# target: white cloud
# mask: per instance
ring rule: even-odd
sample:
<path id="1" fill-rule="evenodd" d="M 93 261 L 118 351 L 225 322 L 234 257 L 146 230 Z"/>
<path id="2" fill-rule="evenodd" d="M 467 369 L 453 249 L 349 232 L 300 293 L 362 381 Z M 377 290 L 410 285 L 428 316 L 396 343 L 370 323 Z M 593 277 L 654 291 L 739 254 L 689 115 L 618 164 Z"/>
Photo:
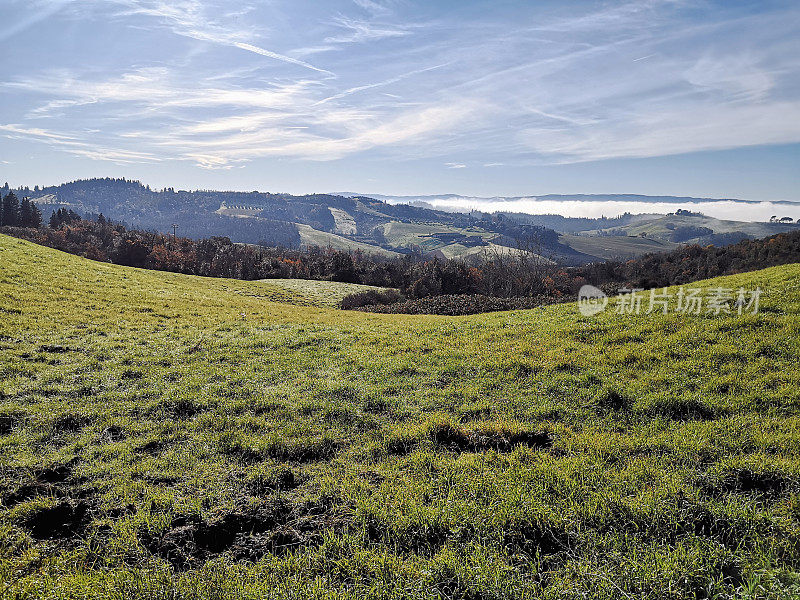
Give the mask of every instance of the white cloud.
<path id="1" fill-rule="evenodd" d="M 46 0 L 34 5 L 43 18 L 76 17 L 73 27 L 100 28 L 113 22 L 115 34 L 132 36 L 105 56 L 46 61 L 52 68 L 16 70 L 11 67 L 0 86 L 4 95 L 0 134 L 32 138 L 85 156 L 95 148 L 114 153 L 121 160 L 192 160 L 207 168 L 221 168 L 269 155 L 328 161 L 379 147 L 384 155 L 431 159 L 450 166 L 544 164 L 655 156 L 758 145 L 800 142 L 800 69 L 794 28 L 800 9 L 788 6 L 755 14 L 722 10 L 708 11 L 701 20 L 691 14 L 704 8 L 667 0 L 586 5 L 557 5 L 547 11 L 530 4 L 501 7 L 481 17 L 457 10 L 441 20 L 419 21 L 435 9 L 418 10 L 406 3 L 369 0 L 299 9 L 295 4 L 210 0 L 90 0 L 68 3 Z M 167 38 L 186 54 L 160 53 L 146 44 Z M 301 59 L 332 50 L 323 67 Z M 212 44 L 186 44 L 182 37 Z"/>
<path id="2" fill-rule="evenodd" d="M 525 146 L 540 154 L 559 157 L 560 162 L 589 161 L 623 157 L 649 157 L 709 150 L 716 150 L 754 145 L 790 143 L 800 140 L 800 102 L 775 102 L 765 105 L 739 105 L 733 104 L 690 109 L 649 112 L 642 109 L 630 115 L 626 121 L 608 120 L 580 128 L 562 128 L 556 129 L 532 128 L 520 132 L 520 139 Z"/>
<path id="3" fill-rule="evenodd" d="M 103 80 L 87 81 L 68 71 L 47 72 L 35 77 L 21 78 L 1 85 L 8 88 L 62 96 L 30 111 L 29 115 L 41 117 L 52 115 L 54 110 L 89 104 L 136 103 L 157 111 L 173 107 L 212 107 L 223 106 L 273 108 L 290 107 L 296 100 L 298 95 L 313 86 L 313 82 L 306 80 L 298 80 L 282 85 L 268 85 L 261 88 L 219 87 L 209 81 L 192 85 L 175 77 L 170 69 L 159 67 L 139 69 Z"/>
<path id="4" fill-rule="evenodd" d="M 342 33 L 324 38 L 325 43 L 333 44 L 348 43 L 357 43 L 406 36 L 411 32 L 406 28 L 401 26 L 388 24 L 380 24 L 365 20 L 355 19 L 344 17 L 338 17 L 333 23 L 346 31 Z"/>
<path id="5" fill-rule="evenodd" d="M 385 4 L 372 0 L 352 0 L 358 6 L 369 13 L 374 16 L 384 16 L 391 13 L 391 8 Z"/>
<path id="6" fill-rule="evenodd" d="M 104 147 L 82 141 L 73 136 L 37 128 L 27 128 L 14 124 L 0 124 L 0 134 L 11 139 L 34 139 L 45 144 L 64 150 L 74 155 L 81 156 L 97 160 L 104 160 L 121 164 L 145 162 L 157 162 L 161 159 L 150 153 L 138 151 L 130 151 Z"/>
<path id="7" fill-rule="evenodd" d="M 30 13 L 15 22 L 7 22 L 4 28 L 0 29 L 0 42 L 4 41 L 18 33 L 19 33 L 48 18 L 60 11 L 69 4 L 72 0 L 49 0 L 45 2 L 30 1 L 29 7 Z"/>
<path id="8" fill-rule="evenodd" d="M 321 104 L 340 99 L 355 93 L 380 87 L 384 87 L 401 81 L 410 77 L 439 69 L 448 65 L 446 63 L 415 70 L 378 82 L 363 85 L 350 88 L 321 100 L 315 104 Z"/>
<path id="9" fill-rule="evenodd" d="M 458 102 L 406 112 L 382 123 L 366 117 L 360 120 L 342 119 L 335 115 L 327 120 L 346 129 L 341 135 L 323 136 L 316 133 L 282 127 L 262 128 L 250 133 L 241 133 L 202 142 L 185 138 L 165 139 L 162 144 L 185 149 L 202 147 L 206 149 L 203 154 L 205 160 L 212 156 L 218 165 L 250 160 L 254 158 L 268 156 L 284 156 L 315 160 L 332 160 L 376 147 L 389 146 L 418 142 L 437 132 L 449 129 L 466 118 L 474 107 Z M 197 153 L 187 150 L 187 156 L 196 157 Z"/>
<path id="10" fill-rule="evenodd" d="M 232 45 L 238 48 L 264 56 L 292 64 L 298 65 L 325 74 L 334 75 L 332 72 L 327 70 L 316 67 L 306 62 L 287 56 L 274 52 L 265 49 L 254 45 L 242 42 L 237 42 Z"/>
<path id="11" fill-rule="evenodd" d="M 83 156 L 99 159 L 100 153 L 89 152 L 93 140 L 104 148 L 103 153 L 110 154 L 107 148 L 115 146 L 118 160 L 152 160 L 156 157 L 192 160 L 207 168 L 219 168 L 265 156 L 282 156 L 316 160 L 331 160 L 376 147 L 388 147 L 426 139 L 434 132 L 449 131 L 477 109 L 474 103 L 461 99 L 426 103 L 396 111 L 383 108 L 362 109 L 336 105 L 332 100 L 323 106 L 318 98 L 321 91 L 318 83 L 308 80 L 292 81 L 262 89 L 245 89 L 219 86 L 217 82 L 184 82 L 166 68 L 148 68 L 126 73 L 110 80 L 84 81 L 72 74 L 60 71 L 10 82 L 8 88 L 61 96 L 31 111 L 39 119 L 55 119 L 63 109 L 77 110 L 91 103 L 93 113 L 105 113 L 114 126 L 91 130 L 75 127 L 63 132 L 11 125 L 0 127 L 0 132 L 38 139 L 63 140 L 62 149 Z M 192 116 L 198 111 L 216 113 L 199 119 Z M 118 114 L 132 114 L 129 124 Z"/>
<path id="12" fill-rule="evenodd" d="M 232 47 L 328 75 L 333 76 L 331 72 L 301 60 L 265 48 L 252 42 L 256 36 L 256 28 L 251 26 L 243 26 L 239 17 L 252 12 L 253 6 L 245 6 L 238 10 L 228 10 L 224 12 L 222 8 L 201 0 L 107 0 L 108 4 L 120 6 L 115 16 L 120 17 L 144 16 L 155 19 L 177 35 L 208 43 Z M 76 3 L 72 6 L 79 17 L 84 19 L 85 11 L 105 4 L 99 0 L 90 0 L 84 4 Z M 221 23 L 213 17 L 217 14 L 223 14 L 227 22 Z"/>
<path id="13" fill-rule="evenodd" d="M 760 67 L 756 58 L 750 53 L 715 56 L 708 55 L 701 58 L 686 72 L 686 81 L 700 88 L 722 92 L 735 99 L 755 101 L 765 98 L 774 85 L 774 79 L 768 71 Z"/>
<path id="14" fill-rule="evenodd" d="M 51 132 L 41 128 L 27 128 L 17 124 L 0 124 L 0 131 L 5 132 L 8 137 L 18 137 L 16 138 L 31 137 L 40 138 L 57 141 L 61 143 L 70 143 L 75 141 L 74 137 L 67 135 Z"/>

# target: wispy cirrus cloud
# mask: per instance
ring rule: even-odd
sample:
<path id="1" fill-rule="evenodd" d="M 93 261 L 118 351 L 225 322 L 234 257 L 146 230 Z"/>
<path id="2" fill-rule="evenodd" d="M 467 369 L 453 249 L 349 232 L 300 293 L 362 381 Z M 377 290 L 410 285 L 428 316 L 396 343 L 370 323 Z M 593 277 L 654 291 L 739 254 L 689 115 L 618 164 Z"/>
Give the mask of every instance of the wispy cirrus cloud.
<path id="1" fill-rule="evenodd" d="M 124 159 L 192 161 L 206 168 L 225 168 L 268 156 L 335 161 L 370 150 L 384 158 L 435 157 L 437 165 L 460 169 L 461 165 L 560 164 L 800 142 L 800 63 L 796 33 L 800 8 L 778 3 L 760 12 L 710 2 L 702 5 L 667 0 L 541 7 L 524 4 L 493 7 L 493 11 L 444 10 L 434 5 L 370 0 L 339 0 L 303 8 L 292 3 L 206 0 L 91 0 L 69 3 L 38 0 L 36 23 L 59 19 L 56 35 L 62 35 L 65 18 L 75 30 L 106 27 L 116 50 L 98 58 L 90 35 L 83 55 L 21 68 L 6 66 L 0 85 L 8 100 L 0 115 L 4 135 L 24 136 L 85 157 L 94 146 Z"/>
<path id="2" fill-rule="evenodd" d="M 375 0 L 353 0 L 354 4 L 374 16 L 385 16 L 391 14 L 392 10 L 390 3 L 383 2 L 379 2 Z"/>
<path id="3" fill-rule="evenodd" d="M 54 117 L 59 109 L 90 104 L 109 106 L 127 103 L 133 104 L 142 109 L 157 112 L 165 112 L 175 108 L 209 108 L 225 106 L 239 108 L 288 108 L 298 100 L 298 96 L 316 85 L 312 80 L 299 80 L 280 84 L 264 86 L 260 89 L 218 85 L 214 80 L 189 81 L 175 76 L 173 70 L 163 67 L 147 67 L 100 80 L 87 80 L 70 71 L 60 70 L 45 72 L 35 77 L 22 77 L 3 85 L 7 88 L 60 97 L 33 109 L 27 115 L 31 117 Z"/>
<path id="4" fill-rule="evenodd" d="M 281 128 L 261 129 L 251 132 L 243 132 L 203 142 L 178 136 L 160 142 L 164 145 L 180 149 L 186 158 L 193 159 L 203 166 L 209 168 L 252 160 L 259 157 L 291 157 L 315 160 L 333 160 L 374 148 L 417 143 L 464 120 L 473 108 L 462 104 L 449 103 L 445 105 L 427 107 L 421 110 L 402 113 L 384 122 L 365 120 L 354 128 L 352 120 L 325 119 L 346 128 L 342 136 L 323 136 L 305 129 Z"/>
<path id="5" fill-rule="evenodd" d="M 380 40 L 387 38 L 391 38 L 407 36 L 411 33 L 407 27 L 389 24 L 379 23 L 375 21 L 342 17 L 338 17 L 333 22 L 342 32 L 325 38 L 324 42 L 330 44 L 355 43 Z"/>
<path id="6" fill-rule="evenodd" d="M 296 65 L 322 73 L 330 75 L 334 75 L 335 74 L 327 70 L 316 67 L 304 61 L 284 55 L 250 44 L 242 42 L 236 42 L 231 45 L 237 48 L 244 50 L 263 56 Z"/>
<path id="7" fill-rule="evenodd" d="M 118 7 L 114 14 L 115 18 L 121 18 L 141 16 L 155 19 L 164 27 L 168 28 L 176 34 L 199 41 L 231 47 L 328 75 L 335 75 L 329 71 L 293 57 L 268 49 L 254 43 L 258 28 L 249 24 L 245 25 L 237 18 L 252 12 L 253 6 L 246 5 L 236 10 L 223 10 L 224 3 L 216 5 L 200 0 L 102 0 Z M 89 0 L 88 4 L 77 4 L 72 7 L 81 14 L 99 0 Z M 224 15 L 229 24 L 223 23 L 213 17 L 219 14 Z"/>
<path id="8" fill-rule="evenodd" d="M 318 105 L 341 99 L 359 92 L 387 86 L 402 81 L 411 77 L 446 67 L 448 63 L 444 63 L 439 65 L 435 65 L 419 69 L 390 78 L 383 81 L 361 85 L 346 89 L 331 96 L 324 98 L 315 104 Z"/>
<path id="9" fill-rule="evenodd" d="M 520 141 L 534 152 L 546 154 L 563 163 L 601 160 L 620 157 L 635 158 L 650 157 L 701 151 L 735 148 L 756 145 L 792 143 L 800 139 L 800 102 L 774 102 L 765 107 L 742 106 L 710 107 L 689 113 L 683 110 L 669 110 L 631 114 L 627 123 L 606 123 L 579 131 L 568 129 L 537 127 L 520 132 Z"/>
<path id="10" fill-rule="evenodd" d="M 13 137 L 21 138 L 26 136 L 30 136 L 52 140 L 58 143 L 68 144 L 77 142 L 73 136 L 51 132 L 41 128 L 32 128 L 26 127 L 16 124 L 7 124 L 5 125 L 0 125 L 0 131 L 5 132 L 8 137 Z"/>
<path id="11" fill-rule="evenodd" d="M 13 21 L 9 21 L 5 23 L 4 27 L 0 28 L 0 42 L 1 42 L 21 32 L 34 26 L 38 23 L 54 15 L 70 4 L 74 0 L 31 0 L 28 4 L 28 10 L 19 18 Z"/>
<path id="12" fill-rule="evenodd" d="M 30 112 L 29 116 L 40 121 L 57 117 L 67 108 L 76 111 L 91 105 L 93 115 L 102 112 L 115 127 L 104 127 L 89 134 L 79 127 L 62 131 L 3 126 L 0 130 L 37 139 L 85 156 L 89 138 L 105 137 L 120 147 L 118 155 L 133 158 L 138 154 L 147 161 L 159 156 L 193 160 L 205 168 L 220 168 L 266 156 L 285 156 L 316 160 L 330 160 L 375 147 L 390 146 L 421 139 L 437 131 L 447 131 L 475 110 L 475 104 L 464 100 L 430 103 L 396 112 L 321 105 L 319 83 L 311 80 L 300 80 L 267 86 L 263 89 L 244 89 L 236 87 L 220 87 L 211 81 L 180 81 L 168 68 L 146 68 L 103 81 L 82 81 L 75 75 L 59 71 L 32 78 L 19 79 L 8 84 L 10 88 L 61 96 L 59 100 L 48 102 Z M 206 114 L 202 121 L 191 118 L 199 110 Z M 74 115 L 71 121 L 78 126 L 83 121 Z M 134 114 L 129 120 L 119 115 Z"/>
<path id="13" fill-rule="evenodd" d="M 720 92 L 733 100 L 756 101 L 767 99 L 770 91 L 776 83 L 770 68 L 759 64 L 759 58 L 750 51 L 731 54 L 718 51 L 714 54 L 708 54 L 699 58 L 684 74 L 686 81 L 697 88 Z"/>
<path id="14" fill-rule="evenodd" d="M 121 164 L 128 164 L 144 162 L 158 162 L 162 159 L 150 153 L 132 150 L 126 150 L 104 147 L 95 143 L 82 142 L 78 136 L 45 130 L 41 128 L 28 128 L 15 124 L 0 125 L 0 130 L 8 139 L 36 139 L 48 145 L 65 150 L 72 154 L 92 159 L 105 160 Z"/>

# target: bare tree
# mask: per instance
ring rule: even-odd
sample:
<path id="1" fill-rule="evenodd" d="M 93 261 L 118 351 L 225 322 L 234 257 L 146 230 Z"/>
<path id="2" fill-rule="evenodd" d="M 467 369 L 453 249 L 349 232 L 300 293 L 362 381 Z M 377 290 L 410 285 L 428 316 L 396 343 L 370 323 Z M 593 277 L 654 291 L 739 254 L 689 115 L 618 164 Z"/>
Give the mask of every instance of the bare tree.
<path id="1" fill-rule="evenodd" d="M 552 271 L 554 263 L 551 257 L 546 256 L 544 247 L 540 238 L 536 235 L 517 239 L 514 247 L 502 246 L 489 246 L 482 254 L 481 270 L 483 275 L 484 294 L 500 297 L 535 296 L 545 292 L 545 277 Z"/>

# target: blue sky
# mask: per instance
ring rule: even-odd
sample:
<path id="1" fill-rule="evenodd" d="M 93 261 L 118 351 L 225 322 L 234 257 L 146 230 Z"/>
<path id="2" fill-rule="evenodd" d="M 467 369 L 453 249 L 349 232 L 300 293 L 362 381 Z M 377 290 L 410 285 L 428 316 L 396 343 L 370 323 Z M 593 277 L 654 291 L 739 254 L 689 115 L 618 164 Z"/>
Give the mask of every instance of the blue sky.
<path id="1" fill-rule="evenodd" d="M 392 194 L 520 195 L 554 193 L 642 193 L 800 201 L 800 3 L 660 0 L 629 2 L 513 2 L 369 0 L 318 1 L 190 0 L 0 0 L 0 178 L 13 184 L 48 184 L 89 176 L 124 176 L 160 186 L 296 192 L 353 191 Z"/>

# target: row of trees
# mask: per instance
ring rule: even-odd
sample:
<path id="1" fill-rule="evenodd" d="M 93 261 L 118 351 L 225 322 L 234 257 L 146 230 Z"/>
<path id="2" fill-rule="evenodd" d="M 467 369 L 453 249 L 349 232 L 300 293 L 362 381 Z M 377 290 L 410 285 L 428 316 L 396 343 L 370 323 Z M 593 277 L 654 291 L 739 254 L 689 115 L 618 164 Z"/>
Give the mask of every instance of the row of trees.
<path id="1" fill-rule="evenodd" d="M 49 220 L 49 227 L 52 229 L 58 229 L 65 224 L 75 223 L 81 221 L 82 219 L 80 215 L 70 209 L 60 208 L 59 210 L 53 211 Z M 104 224 L 107 222 L 101 213 L 98 220 L 99 224 Z"/>
<path id="2" fill-rule="evenodd" d="M 60 209 L 51 215 L 49 228 L 6 230 L 11 234 L 44 245 L 92 259 L 125 265 L 190 274 L 251 280 L 266 278 L 295 278 L 340 281 L 400 289 L 406 297 L 417 298 L 453 294 L 478 294 L 501 297 L 540 295 L 546 291 L 546 273 L 555 269 L 532 252 L 519 251 L 515 254 L 486 253 L 482 258 L 468 263 L 462 260 L 428 259 L 416 254 L 389 259 L 357 251 L 353 252 L 314 247 L 304 251 L 291 248 L 236 244 L 226 237 L 217 236 L 197 241 L 153 232 L 127 229 L 100 216 L 95 220 L 83 219 L 71 210 Z"/>
<path id="3" fill-rule="evenodd" d="M 784 264 L 800 262 L 800 229 L 759 239 L 741 241 L 724 247 L 692 245 L 684 246 L 669 252 L 649 254 L 638 259 L 624 262 L 614 261 L 596 263 L 569 269 L 571 277 L 582 277 L 595 285 L 606 286 L 611 292 L 620 287 L 645 289 L 684 284 L 713 277 L 756 270 Z"/>
<path id="4" fill-rule="evenodd" d="M 42 216 L 37 206 L 26 197 L 19 201 L 17 197 L 13 192 L 9 192 L 0 202 L 0 226 L 37 228 L 42 226 Z"/>
<path id="5" fill-rule="evenodd" d="M 235 244 L 228 237 L 217 236 L 197 241 L 150 231 L 132 230 L 106 219 L 101 215 L 95 220 L 83 219 L 72 211 L 61 209 L 52 215 L 49 228 L 2 228 L 2 232 L 60 250 L 92 259 L 125 265 L 197 275 L 245 279 L 276 278 L 300 278 L 369 283 L 374 285 L 400 287 L 402 276 L 411 261 L 389 261 L 372 258 L 360 252 L 351 253 L 320 248 L 303 251 L 279 247 L 263 247 L 255 245 Z"/>
<path id="6" fill-rule="evenodd" d="M 432 259 L 411 255 L 390 259 L 363 254 L 316 247 L 306 251 L 276 247 L 236 244 L 226 237 L 213 237 L 196 241 L 155 232 L 129 230 L 100 216 L 95 220 L 82 219 L 75 213 L 62 208 L 52 215 L 49 228 L 3 227 L 0 231 L 57 249 L 97 260 L 139 267 L 198 275 L 244 279 L 291 278 L 341 281 L 400 289 L 405 298 L 418 299 L 444 297 L 480 296 L 488 298 L 517 298 L 560 299 L 574 297 L 581 286 L 589 282 L 611 293 L 622 287 L 654 288 L 800 261 L 800 230 L 757 240 L 747 240 L 725 247 L 688 245 L 667 253 L 651 254 L 632 261 L 598 263 L 572 268 L 563 268 L 540 259 L 535 252 L 520 250 L 512 252 L 484 254 L 478 261 Z"/>

